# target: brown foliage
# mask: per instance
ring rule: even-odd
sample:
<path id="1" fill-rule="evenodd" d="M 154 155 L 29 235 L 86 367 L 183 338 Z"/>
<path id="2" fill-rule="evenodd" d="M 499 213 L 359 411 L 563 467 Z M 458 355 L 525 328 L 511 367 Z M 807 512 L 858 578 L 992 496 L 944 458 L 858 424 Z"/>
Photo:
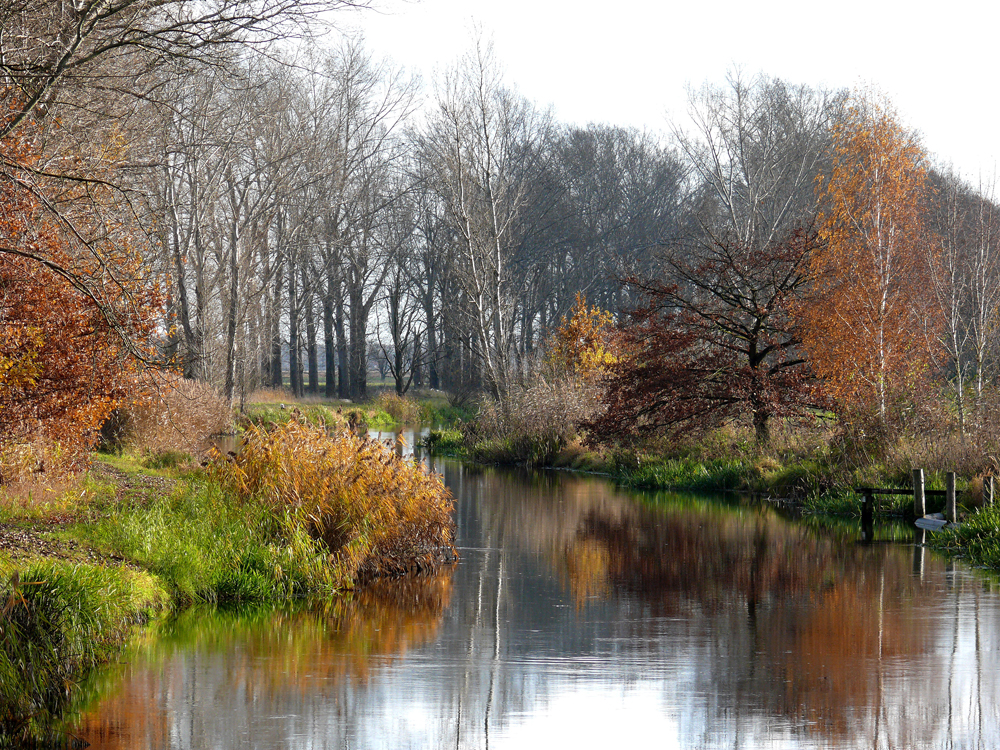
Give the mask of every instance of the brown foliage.
<path id="1" fill-rule="evenodd" d="M 211 474 L 239 497 L 263 499 L 279 511 L 288 511 L 296 522 L 304 524 L 312 537 L 323 540 L 331 554 L 331 563 L 343 584 L 388 574 L 404 573 L 413 567 L 428 568 L 453 553 L 452 498 L 437 475 L 427 475 L 418 465 L 400 458 L 384 444 L 346 432 L 331 436 L 322 429 L 293 421 L 270 430 L 250 425 L 244 435 L 242 452 L 231 460 L 222 459 L 211 465 Z"/>
<path id="2" fill-rule="evenodd" d="M 740 243 L 718 241 L 695 262 L 677 258 L 670 262 L 679 282 L 669 285 L 653 280 L 631 281 L 645 295 L 646 305 L 632 312 L 620 331 L 623 354 L 605 379 L 604 411 L 586 425 L 595 440 L 633 441 L 661 434 L 673 436 L 714 427 L 731 418 L 748 417 L 753 423 L 758 442 L 769 442 L 771 417 L 800 413 L 819 399 L 804 360 L 791 306 L 804 284 L 805 263 L 818 244 L 812 231 L 798 230 L 784 241 L 757 251 Z"/>
<path id="3" fill-rule="evenodd" d="M 116 406 L 136 395 L 140 368 L 134 354 L 147 348 L 160 302 L 156 283 L 145 275 L 141 258 L 127 230 L 105 233 L 102 248 L 82 244 L 70 226 L 59 222 L 34 171 L 40 157 L 33 137 L 7 137 L 0 142 L 0 436 L 7 448 L 28 443 L 58 445 L 57 453 L 69 464 L 96 440 L 98 427 Z M 64 194 L 59 197 L 72 205 L 72 195 Z"/>

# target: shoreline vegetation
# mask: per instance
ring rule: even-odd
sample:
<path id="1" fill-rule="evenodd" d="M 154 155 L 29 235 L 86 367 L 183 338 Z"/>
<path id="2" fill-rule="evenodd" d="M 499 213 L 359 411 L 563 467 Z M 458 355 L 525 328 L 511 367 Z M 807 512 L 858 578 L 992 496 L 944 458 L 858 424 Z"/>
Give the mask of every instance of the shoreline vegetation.
<path id="1" fill-rule="evenodd" d="M 925 467 L 927 490 L 945 490 L 945 472 L 957 471 L 960 525 L 929 534 L 926 545 L 976 567 L 1000 570 L 1000 508 L 982 506 L 983 464 L 990 461 L 984 450 L 954 436 L 933 433 L 902 435 L 891 445 L 878 445 L 825 420 L 817 419 L 813 425 L 786 423 L 775 429 L 771 444 L 762 447 L 754 438 L 752 426 L 731 422 L 683 441 L 652 441 L 627 447 L 612 447 L 587 444 L 573 425 L 552 431 L 552 423 L 523 413 L 505 423 L 489 417 L 487 431 L 480 420 L 429 431 L 423 445 L 433 453 L 485 464 L 516 464 L 600 474 L 619 485 L 635 489 L 704 492 L 730 491 L 779 499 L 805 516 L 861 520 L 861 498 L 855 487 L 909 488 L 912 484 L 912 468 Z M 912 498 L 907 495 L 881 497 L 876 518 L 913 521 Z M 928 501 L 928 512 L 943 511 L 943 499 Z"/>
<path id="2" fill-rule="evenodd" d="M 398 455 L 391 445 L 368 438 L 364 428 L 390 429 L 448 411 L 439 404 L 420 407 L 411 400 L 381 399 L 369 405 L 295 403 L 285 394 L 284 401 L 254 403 L 239 422 L 241 450 L 224 456 L 216 450 L 203 462 L 193 453 L 175 449 L 150 449 L 131 427 L 120 432 L 120 445 L 92 456 L 91 469 L 74 480 L 47 487 L 38 478 L 32 483 L 0 488 L 0 602 L 5 627 L 0 628 L 0 747 L 25 742 L 59 746 L 70 740 L 58 734 L 59 719 L 73 703 L 78 682 L 94 667 L 117 656 L 138 625 L 197 604 L 276 603 L 292 599 L 342 597 L 377 580 L 426 571 L 454 561 L 452 499 L 440 478 Z"/>
<path id="3" fill-rule="evenodd" d="M 765 450 L 754 439 L 752 427 L 733 423 L 685 441 L 612 448 L 584 443 L 572 417 L 579 413 L 562 401 L 539 411 L 540 399 L 522 401 L 519 415 L 497 413 L 498 405 L 452 406 L 441 397 L 419 401 L 384 393 L 369 405 L 294 398 L 284 391 L 257 393 L 237 422 L 241 449 L 203 461 L 181 444 L 164 442 L 153 419 L 138 412 L 119 418 L 119 428 L 78 481 L 43 489 L 39 484 L 5 488 L 0 515 L 0 598 L 8 625 L 0 636 L 0 741 L 62 742 L 55 732 L 82 676 L 120 652 L 137 625 L 200 604 L 276 603 L 295 598 L 342 596 L 371 581 L 434 568 L 453 560 L 451 499 L 440 480 L 400 457 L 394 447 L 366 437 L 368 431 L 433 424 L 420 442 L 429 452 L 484 464 L 514 464 L 597 473 L 622 486 L 640 489 L 755 493 L 792 501 L 803 514 L 841 519 L 860 516 L 854 485 L 907 486 L 910 462 L 921 460 L 928 469 L 928 488 L 942 488 L 948 451 L 900 443 L 877 457 L 854 453 L 834 428 L 818 419 L 812 430 L 790 425 L 775 429 L 772 443 Z M 928 545 L 979 566 L 1000 568 L 997 510 L 977 508 L 981 485 L 966 475 L 960 485 L 964 506 L 962 527 L 931 536 Z M 884 517 L 906 517 L 907 498 L 883 503 Z M 174 426 L 196 420 L 171 411 Z M 218 421 L 201 420 L 194 432 Z"/>

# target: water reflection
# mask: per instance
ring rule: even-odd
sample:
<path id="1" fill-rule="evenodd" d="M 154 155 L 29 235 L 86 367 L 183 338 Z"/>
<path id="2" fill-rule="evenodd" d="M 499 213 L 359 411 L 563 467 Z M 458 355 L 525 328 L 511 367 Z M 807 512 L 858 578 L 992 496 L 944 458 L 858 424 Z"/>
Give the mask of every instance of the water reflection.
<path id="1" fill-rule="evenodd" d="M 139 654 L 120 676 L 117 691 L 94 706 L 75 730 L 97 747 L 457 747 L 603 747 L 630 743 L 684 748 L 875 747 L 992 747 L 1000 738 L 996 669 L 1000 666 L 1000 603 L 989 581 L 907 545 L 867 544 L 785 520 L 767 506 L 725 506 L 670 494 L 640 501 L 601 482 L 562 475 L 479 470 L 438 462 L 458 500 L 460 564 L 431 578 L 388 583 L 319 609 L 186 618 Z"/>
<path id="2" fill-rule="evenodd" d="M 430 433 L 430 428 L 418 428 L 416 429 L 405 429 L 397 431 L 392 431 L 369 429 L 367 433 L 369 438 L 393 447 L 398 455 L 402 458 L 411 458 L 420 453 L 417 444 Z"/>

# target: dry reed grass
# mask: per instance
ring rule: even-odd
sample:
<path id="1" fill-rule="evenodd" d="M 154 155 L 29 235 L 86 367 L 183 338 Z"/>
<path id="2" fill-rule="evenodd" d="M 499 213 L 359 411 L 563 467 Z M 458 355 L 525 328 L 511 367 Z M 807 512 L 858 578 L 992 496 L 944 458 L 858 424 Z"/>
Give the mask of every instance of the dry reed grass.
<path id="1" fill-rule="evenodd" d="M 474 457 L 480 460 L 503 462 L 525 462 L 531 465 L 548 465 L 556 456 L 577 434 L 577 425 L 591 416 L 598 403 L 599 391 L 581 379 L 566 376 L 547 378 L 539 376 L 527 385 L 514 390 L 502 402 L 487 402 L 482 406 L 476 419 L 463 427 L 464 439 Z"/>
<path id="2" fill-rule="evenodd" d="M 188 380 L 175 375 L 161 376 L 147 395 L 119 413 L 118 442 L 120 446 L 157 453 L 180 451 L 195 455 L 207 451 L 211 437 L 231 432 L 233 425 L 232 409 L 226 400 L 209 385 L 199 381 Z"/>
<path id="3" fill-rule="evenodd" d="M 453 500 L 439 477 L 426 474 L 417 464 L 401 459 L 384 444 L 345 431 L 332 436 L 321 428 L 293 421 L 270 430 L 252 425 L 245 431 L 241 453 L 231 460 L 217 460 L 210 468 L 211 474 L 236 495 L 247 500 L 260 499 L 296 523 L 302 523 L 312 537 L 322 540 L 329 550 L 333 570 L 341 585 L 432 566 L 442 558 L 454 556 L 452 510 Z"/>
<path id="4" fill-rule="evenodd" d="M 395 422 L 408 425 L 416 424 L 421 421 L 422 411 L 420 404 L 413 399 L 398 395 L 392 391 L 381 391 L 375 401 L 375 406 L 390 415 Z"/>

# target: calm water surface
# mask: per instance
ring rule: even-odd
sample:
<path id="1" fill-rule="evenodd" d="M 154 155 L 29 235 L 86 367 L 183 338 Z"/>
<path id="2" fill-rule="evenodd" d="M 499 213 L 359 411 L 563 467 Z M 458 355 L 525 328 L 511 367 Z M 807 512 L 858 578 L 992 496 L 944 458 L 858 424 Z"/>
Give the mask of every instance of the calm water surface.
<path id="1" fill-rule="evenodd" d="M 1000 745 L 1000 599 L 990 580 L 905 544 L 860 545 L 854 532 L 831 534 L 785 520 L 770 507 L 713 503 L 677 495 L 642 496 L 617 490 L 599 479 L 487 470 L 437 463 L 457 498 L 459 564 L 434 576 L 381 584 L 350 599 L 316 607 L 235 612 L 189 611 L 138 646 L 128 663 L 99 675 L 90 687 L 96 697 L 72 731 L 96 748 L 606 748 L 990 748 Z"/>

